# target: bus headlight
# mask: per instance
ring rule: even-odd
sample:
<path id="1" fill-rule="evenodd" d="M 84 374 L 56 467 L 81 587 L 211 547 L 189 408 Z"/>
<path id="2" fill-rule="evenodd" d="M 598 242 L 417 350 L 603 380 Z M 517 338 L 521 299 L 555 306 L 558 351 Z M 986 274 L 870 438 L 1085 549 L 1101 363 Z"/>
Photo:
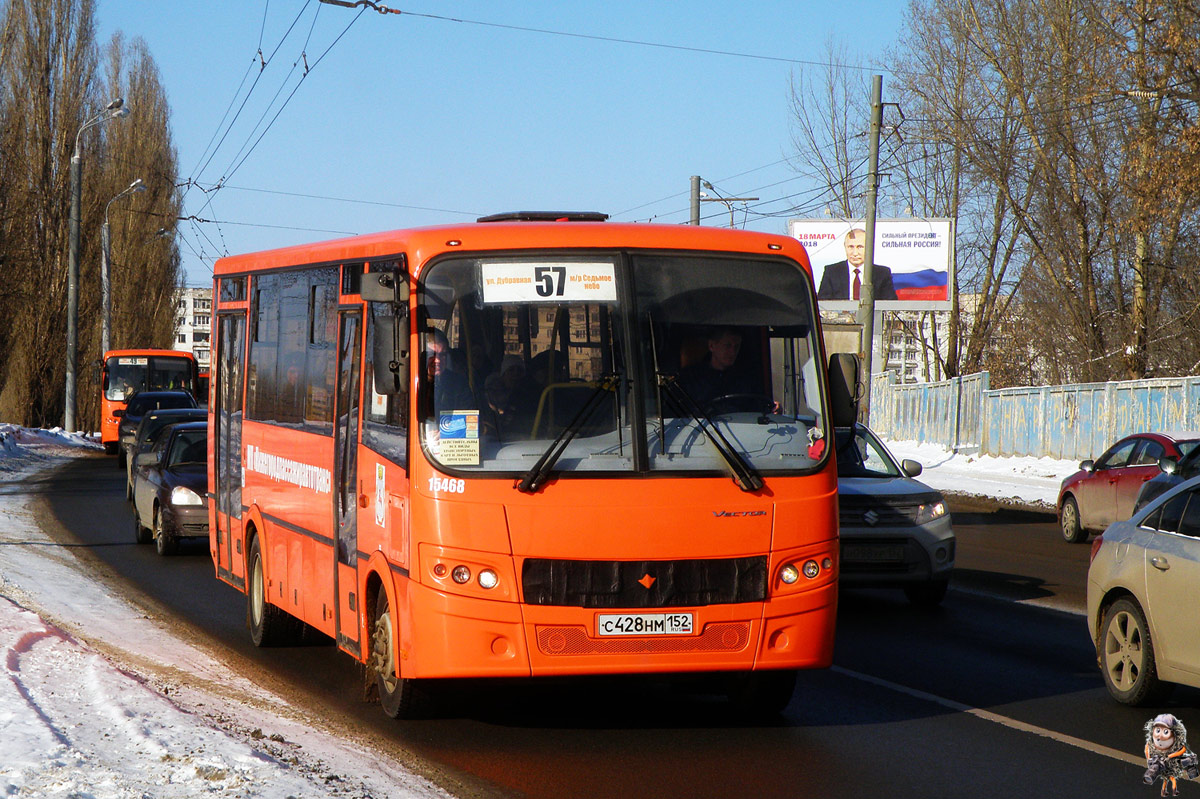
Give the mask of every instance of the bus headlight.
<path id="1" fill-rule="evenodd" d="M 170 500 L 172 505 L 183 506 L 194 506 L 203 505 L 203 499 L 196 493 L 190 489 L 184 486 L 178 486 L 172 490 Z"/>
<path id="2" fill-rule="evenodd" d="M 780 570 L 779 576 L 781 581 L 786 584 L 794 584 L 799 578 L 799 571 L 794 564 L 789 563 Z"/>
<path id="3" fill-rule="evenodd" d="M 820 566 L 816 560 L 807 560 L 803 566 L 803 572 L 806 578 L 810 579 L 815 579 L 820 573 Z"/>
<path id="4" fill-rule="evenodd" d="M 485 589 L 490 589 L 495 588 L 499 581 L 497 574 L 492 569 L 484 569 L 479 572 L 477 580 L 480 586 Z"/>
<path id="5" fill-rule="evenodd" d="M 471 580 L 471 572 L 470 568 L 464 565 L 454 567 L 451 573 L 451 577 L 455 583 L 461 584 L 465 584 Z"/>

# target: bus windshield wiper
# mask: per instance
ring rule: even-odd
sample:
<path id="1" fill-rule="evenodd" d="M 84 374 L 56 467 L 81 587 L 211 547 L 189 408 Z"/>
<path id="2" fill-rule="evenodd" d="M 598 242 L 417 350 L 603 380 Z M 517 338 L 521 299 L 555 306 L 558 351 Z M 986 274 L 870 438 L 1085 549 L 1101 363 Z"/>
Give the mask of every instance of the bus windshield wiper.
<path id="1" fill-rule="evenodd" d="M 678 382 L 677 376 L 660 372 L 657 376 L 659 385 L 673 402 L 683 411 L 692 417 L 729 466 L 733 474 L 733 479 L 740 489 L 746 492 L 757 491 L 763 487 L 763 479 L 756 469 L 735 449 L 713 421 Z"/>
<path id="2" fill-rule="evenodd" d="M 607 394 L 616 390 L 620 377 L 614 373 L 603 377 L 582 407 L 558 435 L 534 465 L 514 486 L 523 493 L 534 493 L 543 484 L 567 446 L 600 405 Z"/>

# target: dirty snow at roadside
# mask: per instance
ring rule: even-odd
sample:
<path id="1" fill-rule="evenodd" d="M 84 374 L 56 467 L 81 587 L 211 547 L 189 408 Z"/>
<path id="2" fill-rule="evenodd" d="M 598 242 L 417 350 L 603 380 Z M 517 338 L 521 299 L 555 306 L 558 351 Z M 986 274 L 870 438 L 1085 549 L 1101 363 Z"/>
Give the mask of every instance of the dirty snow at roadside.
<path id="1" fill-rule="evenodd" d="M 946 493 L 971 495 L 1051 510 L 1056 508 L 1058 492 L 1062 480 L 1078 470 L 1078 462 L 1046 458 L 1022 457 L 998 457 L 950 452 L 939 445 L 905 441 L 886 441 L 887 448 L 899 459 L 912 459 L 922 464 L 924 470 L 918 479 L 930 486 Z"/>
<path id="2" fill-rule="evenodd" d="M 212 658 L 183 641 L 108 590 L 75 557 L 40 532 L 20 486 L 54 464 L 97 445 L 80 436 L 0 425 L 0 644 L 6 673 L 0 679 L 0 795 L 11 797 L 123 799 L 200 797 L 445 797 L 449 795 L 378 754 L 324 732 L 284 700 L 247 681 L 232 677 Z"/>

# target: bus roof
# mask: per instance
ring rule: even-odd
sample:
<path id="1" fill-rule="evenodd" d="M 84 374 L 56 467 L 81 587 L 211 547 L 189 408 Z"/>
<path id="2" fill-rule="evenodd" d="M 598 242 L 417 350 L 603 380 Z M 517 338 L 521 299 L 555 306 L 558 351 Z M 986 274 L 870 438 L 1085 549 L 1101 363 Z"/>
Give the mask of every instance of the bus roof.
<path id="1" fill-rule="evenodd" d="M 416 268 L 437 255 L 449 252 L 469 252 L 528 249 L 532 240 L 538 248 L 599 248 L 674 249 L 743 252 L 785 255 L 809 267 L 805 250 L 797 240 L 787 235 L 740 231 L 703 226 L 639 224 L 581 221 L 489 221 L 483 222 L 390 231 L 220 258 L 214 265 L 214 275 L 235 274 L 292 266 L 392 256 L 404 252 Z"/>
<path id="2" fill-rule="evenodd" d="M 126 349 L 117 349 L 106 351 L 102 357 L 106 360 L 110 357 L 145 356 L 168 357 L 177 357 L 195 360 L 194 354 L 189 351 L 159 348 L 128 348 Z"/>

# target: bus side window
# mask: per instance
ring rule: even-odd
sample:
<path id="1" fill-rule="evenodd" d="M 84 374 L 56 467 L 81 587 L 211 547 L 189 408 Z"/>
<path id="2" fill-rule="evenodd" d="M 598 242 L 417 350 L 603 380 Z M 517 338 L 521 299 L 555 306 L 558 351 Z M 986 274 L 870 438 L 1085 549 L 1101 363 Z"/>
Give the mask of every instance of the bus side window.
<path id="1" fill-rule="evenodd" d="M 373 360 L 370 355 L 373 351 L 377 317 L 394 315 L 394 309 L 386 303 L 374 302 L 368 304 L 366 332 L 366 353 L 363 384 L 365 393 L 362 440 L 364 445 L 401 467 L 407 467 L 408 404 L 408 374 L 403 375 L 401 382 L 401 394 L 380 394 L 375 391 Z"/>

